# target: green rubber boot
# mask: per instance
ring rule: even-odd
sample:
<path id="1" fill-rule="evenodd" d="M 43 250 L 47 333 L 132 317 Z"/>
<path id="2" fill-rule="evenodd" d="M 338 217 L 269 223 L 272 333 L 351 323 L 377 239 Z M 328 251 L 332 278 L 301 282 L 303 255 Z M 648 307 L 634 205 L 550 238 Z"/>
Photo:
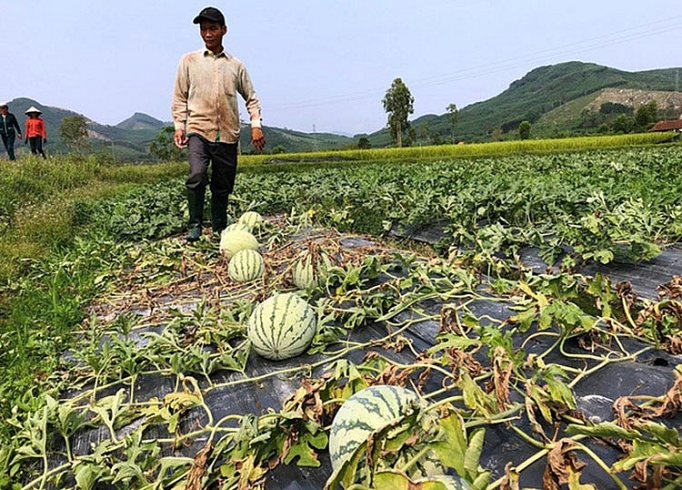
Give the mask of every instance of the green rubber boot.
<path id="1" fill-rule="evenodd" d="M 229 195 L 223 196 L 219 196 L 212 194 L 211 199 L 212 228 L 214 237 L 220 237 L 221 232 L 227 227 L 227 207 Z"/>
<path id="2" fill-rule="evenodd" d="M 199 240 L 202 234 L 202 228 L 204 204 L 205 189 L 200 190 L 188 190 L 189 225 L 189 231 L 186 238 L 188 242 L 195 242 Z"/>

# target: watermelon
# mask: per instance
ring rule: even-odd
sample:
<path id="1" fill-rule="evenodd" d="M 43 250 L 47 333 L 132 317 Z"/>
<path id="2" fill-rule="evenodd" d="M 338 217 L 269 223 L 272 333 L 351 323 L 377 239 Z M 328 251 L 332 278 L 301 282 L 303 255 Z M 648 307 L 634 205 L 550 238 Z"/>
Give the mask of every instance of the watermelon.
<path id="1" fill-rule="evenodd" d="M 236 222 L 229 225 L 224 229 L 222 233 L 224 233 L 235 230 L 240 230 L 250 232 L 251 230 L 248 225 L 242 223 Z"/>
<path id="2" fill-rule="evenodd" d="M 316 333 L 317 327 L 317 318 L 314 310 L 305 300 L 293 293 L 276 293 L 255 307 L 247 322 L 247 335 L 256 353 L 268 359 L 275 360 L 289 359 L 297 356 L 304 352 L 310 345 Z"/>
<path id="3" fill-rule="evenodd" d="M 219 248 L 222 253 L 230 260 L 238 251 L 246 249 L 258 250 L 259 246 L 257 239 L 249 232 L 241 230 L 230 230 L 232 231 L 222 233 Z"/>
<path id="4" fill-rule="evenodd" d="M 257 279 L 261 277 L 265 269 L 264 261 L 262 256 L 258 251 L 250 249 L 244 249 L 235 253 L 229 262 L 228 269 L 228 274 L 231 279 L 237 282 L 249 282 Z"/>
<path id="5" fill-rule="evenodd" d="M 312 263 L 312 259 L 311 255 L 307 254 L 295 261 L 292 268 L 292 281 L 297 288 L 304 290 L 313 287 L 317 285 L 318 279 L 315 274 L 315 270 Z"/>
<path id="6" fill-rule="evenodd" d="M 378 385 L 366 388 L 356 393 L 346 400 L 333 419 L 329 439 L 329 451 L 333 469 L 336 470 L 346 462 L 363 442 L 367 441 L 369 434 L 381 429 L 411 413 L 418 399 L 414 392 L 400 387 L 388 385 Z"/>
<path id="7" fill-rule="evenodd" d="M 238 222 L 247 226 L 252 230 L 259 228 L 262 224 L 263 220 L 262 216 L 258 213 L 254 211 L 248 211 L 243 213 L 238 220 Z"/>
<path id="8" fill-rule="evenodd" d="M 415 483 L 439 482 L 444 484 L 447 490 L 470 490 L 471 488 L 470 484 L 465 480 L 457 476 L 447 475 L 436 475 L 426 478 L 419 479 L 414 482 Z"/>
<path id="9" fill-rule="evenodd" d="M 327 254 L 323 252 L 317 254 L 307 251 L 300 254 L 292 266 L 292 281 L 297 288 L 304 290 L 315 287 L 320 284 L 323 272 L 331 266 L 331 262 Z"/>

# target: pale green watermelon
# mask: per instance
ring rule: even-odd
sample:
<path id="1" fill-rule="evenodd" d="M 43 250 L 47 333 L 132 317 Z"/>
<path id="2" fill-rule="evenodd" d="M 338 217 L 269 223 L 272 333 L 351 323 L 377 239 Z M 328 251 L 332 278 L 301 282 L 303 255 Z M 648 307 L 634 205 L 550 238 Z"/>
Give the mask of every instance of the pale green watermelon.
<path id="1" fill-rule="evenodd" d="M 282 360 L 291 358 L 299 355 L 307 349 L 315 336 L 317 327 L 317 319 L 314 309 L 302 298 L 292 293 L 278 293 L 268 298 L 256 307 L 247 321 L 247 335 L 256 353 L 268 359 L 275 360 Z"/>
<path id="2" fill-rule="evenodd" d="M 264 259 L 258 251 L 250 249 L 245 249 L 237 252 L 230 260 L 228 266 L 228 275 L 233 281 L 240 282 L 249 282 L 258 279 L 263 275 L 265 268 Z"/>
<path id="3" fill-rule="evenodd" d="M 229 260 L 238 252 L 245 249 L 258 250 L 259 246 L 257 239 L 249 232 L 241 230 L 233 230 L 222 233 L 219 248 L 220 250 Z"/>

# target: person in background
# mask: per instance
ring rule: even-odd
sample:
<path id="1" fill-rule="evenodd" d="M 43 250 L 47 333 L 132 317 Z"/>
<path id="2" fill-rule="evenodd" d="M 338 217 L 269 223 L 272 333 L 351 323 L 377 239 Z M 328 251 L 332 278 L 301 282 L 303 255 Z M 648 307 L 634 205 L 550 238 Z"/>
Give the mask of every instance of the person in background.
<path id="1" fill-rule="evenodd" d="M 30 144 L 31 153 L 35 155 L 39 153 L 44 158 L 46 158 L 43 148 L 43 143 L 47 142 L 45 125 L 44 121 L 40 116 L 43 112 L 33 106 L 31 106 L 25 113 L 28 117 L 26 124 L 26 144 Z"/>
<path id="2" fill-rule="evenodd" d="M 246 108 L 250 116 L 251 142 L 256 149 L 261 150 L 266 144 L 261 125 L 261 107 L 249 75 L 242 61 L 225 51 L 222 42 L 227 30 L 224 16 L 216 7 L 206 7 L 194 18 L 193 23 L 200 25 L 200 34 L 205 45 L 203 49 L 185 54 L 180 60 L 174 86 L 171 108 L 175 131 L 174 142 L 178 148 L 189 148 L 189 175 L 185 184 L 188 192 L 189 226 L 188 241 L 193 242 L 200 239 L 202 230 L 205 188 L 209 184 L 208 167 L 212 165 L 210 178 L 212 226 L 214 235 L 218 236 L 227 225 L 227 210 L 228 198 L 233 189 L 236 176 L 240 123 L 237 93 L 245 100 Z"/>
<path id="3" fill-rule="evenodd" d="M 0 103 L 0 137 L 7 152 L 9 160 L 15 160 L 14 145 L 16 135 L 18 135 L 19 139 L 22 139 L 22 135 L 20 127 L 16 118 L 12 113 L 9 113 L 8 106 L 6 103 Z"/>

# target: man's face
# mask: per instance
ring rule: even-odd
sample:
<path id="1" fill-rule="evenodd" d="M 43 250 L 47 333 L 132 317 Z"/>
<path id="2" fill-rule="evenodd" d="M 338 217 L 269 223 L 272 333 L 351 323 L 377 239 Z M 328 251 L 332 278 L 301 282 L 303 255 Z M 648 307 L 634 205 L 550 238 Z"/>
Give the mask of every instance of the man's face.
<path id="1" fill-rule="evenodd" d="M 6 107 L 0 107 L 0 114 L 4 114 L 3 115 L 7 114 L 8 110 L 8 108 Z"/>
<path id="2" fill-rule="evenodd" d="M 222 39 L 227 31 L 227 26 L 221 26 L 218 22 L 202 21 L 200 24 L 200 33 L 207 49 L 215 53 L 222 45 Z"/>

